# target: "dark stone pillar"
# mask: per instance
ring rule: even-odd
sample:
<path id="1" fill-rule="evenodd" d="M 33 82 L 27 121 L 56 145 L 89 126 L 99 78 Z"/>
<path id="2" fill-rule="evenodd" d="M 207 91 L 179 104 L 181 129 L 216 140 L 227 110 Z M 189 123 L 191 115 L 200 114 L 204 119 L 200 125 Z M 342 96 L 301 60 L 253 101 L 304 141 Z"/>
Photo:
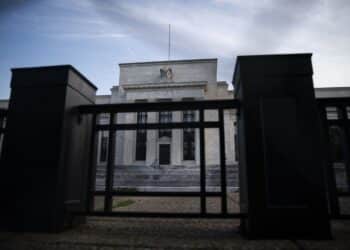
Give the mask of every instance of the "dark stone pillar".
<path id="1" fill-rule="evenodd" d="M 59 66 L 12 69 L 11 94 L 8 113 L 7 129 L 1 162 L 0 188 L 1 198 L 1 218 L 0 225 L 4 230 L 19 231 L 59 232 L 71 221 L 71 211 L 83 211 L 87 194 L 86 187 L 91 125 L 91 117 L 79 117 L 77 106 L 85 104 L 94 104 L 96 87 L 72 66 L 68 65 Z M 85 218 L 81 217 L 79 221 L 83 222 Z"/>
<path id="2" fill-rule="evenodd" d="M 241 210 L 249 215 L 246 219 L 242 221 L 242 225 L 248 237 L 255 238 L 266 237 L 305 238 L 330 238 L 330 228 L 325 191 L 325 182 L 323 172 L 326 165 L 322 146 L 320 122 L 313 88 L 311 54 L 293 54 L 289 55 L 238 56 L 233 81 L 235 88 L 235 97 L 241 101 L 241 108 L 238 120 L 239 155 L 240 164 Z"/>

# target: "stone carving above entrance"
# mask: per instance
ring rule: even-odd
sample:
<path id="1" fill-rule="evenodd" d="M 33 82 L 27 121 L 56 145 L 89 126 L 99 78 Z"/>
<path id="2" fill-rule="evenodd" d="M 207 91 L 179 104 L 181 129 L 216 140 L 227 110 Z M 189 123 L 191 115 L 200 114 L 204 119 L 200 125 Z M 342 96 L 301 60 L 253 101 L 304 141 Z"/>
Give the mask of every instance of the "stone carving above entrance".
<path id="1" fill-rule="evenodd" d="M 160 69 L 160 76 L 161 80 L 172 80 L 173 78 L 173 73 L 171 68 L 169 67 L 164 67 Z"/>

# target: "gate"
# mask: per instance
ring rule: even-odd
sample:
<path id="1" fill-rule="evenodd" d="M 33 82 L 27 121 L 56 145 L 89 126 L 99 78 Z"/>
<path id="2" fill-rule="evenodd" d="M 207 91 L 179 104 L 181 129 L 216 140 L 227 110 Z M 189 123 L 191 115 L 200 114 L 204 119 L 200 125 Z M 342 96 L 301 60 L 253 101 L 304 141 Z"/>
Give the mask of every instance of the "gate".
<path id="1" fill-rule="evenodd" d="M 349 152 L 350 146 L 350 98 L 323 98 L 317 100 L 319 105 L 320 114 L 322 122 L 325 140 L 327 147 L 327 159 L 328 163 L 325 175 L 326 175 L 328 186 L 328 196 L 330 216 L 335 219 L 350 219 L 350 213 L 345 211 L 349 207 L 349 203 L 347 200 L 350 196 L 350 156 Z"/>
<path id="2" fill-rule="evenodd" d="M 229 213 L 227 207 L 227 191 L 225 149 L 224 109 L 238 109 L 238 102 L 231 100 L 217 100 L 213 101 L 193 101 L 171 102 L 143 103 L 116 104 L 98 105 L 88 105 L 79 107 L 81 115 L 93 115 L 93 126 L 91 144 L 91 156 L 89 170 L 89 180 L 88 197 L 86 206 L 88 215 L 99 216 L 125 216 L 148 217 L 180 217 L 227 218 L 241 218 L 245 215 L 241 213 Z M 115 158 L 116 136 L 116 131 L 137 130 L 182 129 L 199 129 L 200 167 L 200 192 L 186 191 L 163 191 L 159 192 L 153 191 L 123 191 L 113 190 L 114 162 Z M 195 213 L 129 212 L 131 211 L 120 212 L 112 211 L 113 197 L 120 196 L 157 197 L 200 197 L 200 213 Z M 220 167 L 220 191 L 206 191 L 205 135 L 204 130 L 207 128 L 217 128 L 219 131 L 219 141 L 220 149 L 219 153 Z M 154 112 L 189 111 L 199 111 L 199 121 L 166 122 L 150 123 L 129 123 L 119 124 L 114 121 L 118 113 Z M 98 131 L 109 131 L 108 144 L 108 152 L 105 183 L 105 191 L 95 191 L 96 161 L 96 139 Z M 211 213 L 207 212 L 206 197 L 221 197 L 221 209 L 220 213 Z M 104 196 L 104 206 L 103 211 L 94 211 L 94 196 Z M 205 121 L 204 114 L 208 110 L 216 110 L 218 113 L 218 121 Z M 97 118 L 99 114 L 109 114 L 109 124 L 97 124 Z"/>
<path id="3" fill-rule="evenodd" d="M 231 109 L 238 111 L 239 105 L 238 101 L 232 100 L 217 100 L 213 101 L 194 101 L 172 102 L 92 105 L 79 106 L 80 115 L 93 115 L 93 128 L 91 138 L 91 154 L 89 170 L 89 192 L 86 206 L 88 215 L 99 216 L 122 216 L 145 217 L 182 217 L 225 218 L 244 218 L 246 213 L 228 213 L 227 208 L 227 189 L 226 172 L 225 151 L 224 110 Z M 121 191 L 113 190 L 114 162 L 115 158 L 116 136 L 116 131 L 137 130 L 182 129 L 186 128 L 199 129 L 200 133 L 199 139 L 200 149 L 200 192 L 187 191 L 183 192 L 175 191 L 160 192 L 148 191 Z M 350 98 L 323 98 L 317 100 L 324 130 L 324 134 L 327 145 L 327 157 L 328 163 L 325 175 L 327 179 L 329 208 L 331 218 L 338 219 L 349 219 L 350 215 L 342 213 L 339 200 L 350 196 L 350 158 L 349 154 L 350 140 L 350 122 L 349 118 L 350 112 Z M 172 213 L 150 212 L 120 212 L 112 211 L 113 197 L 127 197 L 125 196 L 150 197 L 200 197 L 200 213 Z M 205 128 L 219 128 L 220 160 L 220 185 L 220 192 L 206 191 L 206 171 L 204 133 Z M 199 121 L 186 122 L 148 123 L 132 123 L 118 124 L 115 120 L 118 113 L 176 111 L 189 111 L 199 111 Z M 105 183 L 105 191 L 96 190 L 96 165 L 97 135 L 98 131 L 108 131 L 108 153 Z M 221 213 L 207 213 L 206 197 L 221 197 Z M 208 110 L 218 110 L 218 121 L 205 121 L 204 114 Z M 94 211 L 94 196 L 104 197 L 104 206 L 103 211 Z M 109 114 L 109 124 L 98 124 L 98 117 L 102 114 Z M 337 154 L 341 154 L 340 162 L 338 162 Z M 338 132 L 338 137 L 334 138 L 335 132 Z M 338 138 L 342 140 L 334 142 Z"/>

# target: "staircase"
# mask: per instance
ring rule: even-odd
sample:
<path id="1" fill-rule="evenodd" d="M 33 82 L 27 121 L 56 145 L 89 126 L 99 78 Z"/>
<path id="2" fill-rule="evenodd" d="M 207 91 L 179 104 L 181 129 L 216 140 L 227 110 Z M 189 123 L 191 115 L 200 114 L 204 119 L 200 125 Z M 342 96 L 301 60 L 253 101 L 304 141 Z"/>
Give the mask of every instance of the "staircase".
<path id="1" fill-rule="evenodd" d="M 115 166 L 113 182 L 113 189 L 118 190 L 125 189 L 139 191 L 200 191 L 200 175 L 199 166 L 167 166 L 161 167 L 139 166 Z M 208 165 L 206 168 L 206 181 L 207 191 L 220 191 L 220 165 Z M 226 165 L 226 171 L 227 187 L 231 190 L 235 190 L 239 187 L 238 178 L 238 165 Z M 105 180 L 106 166 L 98 166 L 96 173 L 96 190 L 104 190 L 105 186 Z"/>

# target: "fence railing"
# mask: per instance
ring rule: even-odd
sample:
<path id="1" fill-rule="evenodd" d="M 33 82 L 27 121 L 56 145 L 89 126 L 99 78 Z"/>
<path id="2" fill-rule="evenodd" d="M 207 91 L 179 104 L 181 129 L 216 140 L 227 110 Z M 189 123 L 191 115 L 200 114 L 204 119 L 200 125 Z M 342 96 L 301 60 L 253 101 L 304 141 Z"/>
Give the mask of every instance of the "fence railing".
<path id="1" fill-rule="evenodd" d="M 224 110 L 231 109 L 238 109 L 238 102 L 234 100 L 214 100 L 212 101 L 192 101 L 170 102 L 114 104 L 94 105 L 79 106 L 80 115 L 92 115 L 93 125 L 91 140 L 91 152 L 95 152 L 90 160 L 89 175 L 89 189 L 87 202 L 86 206 L 89 214 L 93 215 L 112 216 L 129 216 L 166 217 L 198 217 L 215 218 L 219 217 L 240 218 L 245 214 L 237 213 L 228 213 L 227 207 L 227 192 L 225 150 Z M 113 177 L 116 140 L 116 132 L 126 130 L 148 130 L 171 129 L 184 129 L 188 128 L 199 129 L 200 192 L 169 192 L 119 191 L 113 190 Z M 114 196 L 139 196 L 155 197 L 159 196 L 164 197 L 200 197 L 200 213 L 183 213 L 137 212 L 115 212 L 112 207 Z M 219 143 L 220 149 L 219 153 L 220 169 L 220 192 L 210 192 L 206 190 L 206 182 L 205 135 L 204 128 L 217 128 L 219 131 Z M 118 124 L 115 119 L 119 113 L 126 113 L 174 111 L 189 111 L 195 111 L 199 113 L 198 121 L 184 121 L 144 123 L 128 123 Z M 106 170 L 105 187 L 104 191 L 95 191 L 96 156 L 96 136 L 99 131 L 108 131 L 108 153 Z M 207 212 L 206 201 L 207 197 L 221 197 L 221 212 L 214 214 Z M 95 196 L 104 196 L 104 207 L 103 211 L 94 211 L 93 206 Z M 218 114 L 218 121 L 205 121 L 204 114 L 205 110 L 217 110 Z M 109 120 L 108 124 L 98 124 L 97 117 L 101 114 L 109 114 Z"/>
<path id="2" fill-rule="evenodd" d="M 91 137 L 91 150 L 89 170 L 89 189 L 86 207 L 89 214 L 96 215 L 123 216 L 175 217 L 200 217 L 215 218 L 220 217 L 241 218 L 246 215 L 242 213 L 228 213 L 227 208 L 227 191 L 225 151 L 224 110 L 230 109 L 239 110 L 239 103 L 234 100 L 215 100 L 211 101 L 192 101 L 172 102 L 138 103 L 91 105 L 79 106 L 80 115 L 92 115 L 93 127 Z M 138 130 L 183 129 L 199 129 L 200 169 L 200 191 L 171 192 L 119 191 L 113 189 L 113 180 L 116 131 Z M 326 170 L 327 185 L 330 214 L 331 218 L 350 218 L 350 212 L 344 213 L 342 207 L 344 203 L 341 199 L 350 199 L 350 98 L 321 98 L 317 100 L 323 128 L 324 136 L 328 146 L 326 155 L 328 164 Z M 200 213 L 163 213 L 141 212 L 113 212 L 112 205 L 114 196 L 163 197 L 200 197 Z M 220 167 L 220 191 L 206 191 L 206 182 L 205 141 L 204 128 L 215 128 L 219 130 L 219 141 L 220 149 L 219 153 Z M 195 121 L 140 123 L 118 123 L 114 121 L 118 113 L 154 112 L 169 111 L 187 111 L 189 110 L 198 112 L 199 116 Z M 108 131 L 108 154 L 105 183 L 105 190 L 95 190 L 97 135 L 99 131 Z M 221 197 L 221 214 L 212 214 L 207 212 L 206 197 Z M 7 109 L 0 109 L 0 157 L 2 150 L 2 145 L 6 130 Z M 104 211 L 93 211 L 94 196 L 104 196 Z M 208 110 L 216 110 L 219 118 L 215 121 L 206 121 L 203 114 Z M 108 114 L 108 124 L 97 123 L 100 114 Z M 350 202 L 345 201 L 345 206 L 350 209 Z"/>
<path id="3" fill-rule="evenodd" d="M 350 199 L 350 120 L 350 98 L 321 98 L 317 99 L 324 132 L 324 136 L 328 146 L 326 155 L 328 162 L 326 172 L 327 184 L 329 207 L 332 218 L 350 218 L 350 202 L 346 199 Z"/>
<path id="4" fill-rule="evenodd" d="M 5 109 L 0 109 L 0 158 L 1 156 L 2 150 L 2 146 L 5 132 L 6 128 L 6 122 L 7 114 L 7 110 Z"/>

